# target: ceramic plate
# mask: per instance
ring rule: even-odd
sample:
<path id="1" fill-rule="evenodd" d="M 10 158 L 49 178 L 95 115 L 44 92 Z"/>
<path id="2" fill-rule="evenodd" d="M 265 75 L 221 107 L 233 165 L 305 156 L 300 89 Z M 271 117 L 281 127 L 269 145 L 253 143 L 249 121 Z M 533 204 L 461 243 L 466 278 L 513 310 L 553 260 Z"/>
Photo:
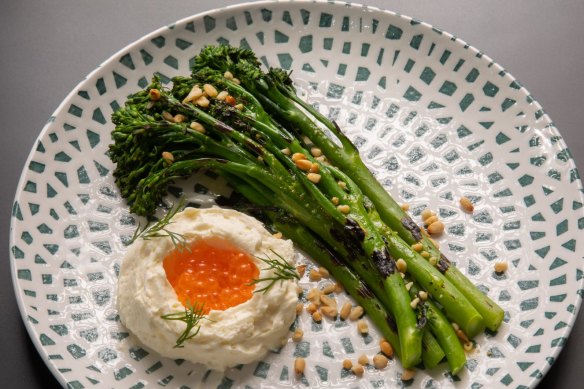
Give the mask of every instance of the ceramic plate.
<path id="1" fill-rule="evenodd" d="M 43 130 L 25 165 L 12 211 L 11 256 L 16 295 L 27 326 L 37 348 L 61 383 L 69 388 L 102 387 L 131 388 L 167 386 L 184 388 L 207 387 L 397 387 L 425 388 L 534 387 L 549 368 L 565 342 L 580 305 L 582 285 L 581 243 L 578 238 L 584 225 L 583 200 L 578 173 L 562 137 L 525 88 L 488 57 L 453 36 L 410 18 L 357 5 L 297 1 L 247 4 L 194 16 L 156 31 L 119 52 L 88 76 L 63 102 Z M 302 343 L 290 343 L 261 362 L 229 369 L 224 375 L 184 361 L 163 359 L 136 340 L 120 323 L 116 308 L 116 280 L 125 240 L 134 230 L 136 221 L 120 197 L 111 175 L 113 167 L 106 154 L 112 128 L 109 118 L 129 94 L 147 85 L 154 72 L 166 82 L 171 76 L 189 73 L 189 62 L 204 44 L 226 43 L 252 48 L 265 64 L 290 69 L 302 96 L 338 122 L 360 149 L 363 158 L 386 188 L 401 202 L 408 202 L 414 219 L 421 222 L 420 213 L 425 206 L 437 211 L 448 228 L 439 240 L 442 250 L 478 285 L 507 311 L 500 331 L 478 336 L 479 349 L 469 355 L 466 367 L 456 378 L 447 373 L 444 364 L 435 369 L 418 371 L 414 380 L 404 385 L 399 378 L 403 370 L 396 360 L 381 372 L 369 367 L 361 379 L 342 369 L 341 359 L 376 354 L 379 336 L 374 330 L 366 338 L 357 334 L 354 324 L 327 320 L 314 325 L 304 313 L 294 325 L 305 329 Z M 187 186 L 200 205 L 207 206 L 222 184 L 205 175 Z M 308 368 L 304 378 L 295 378 L 292 368 L 293 357 L 305 356 Z M 463 212 L 457 203 L 462 195 L 476 203 L 473 215 Z M 496 261 L 507 261 L 510 269 L 501 276 L 493 271 Z"/>

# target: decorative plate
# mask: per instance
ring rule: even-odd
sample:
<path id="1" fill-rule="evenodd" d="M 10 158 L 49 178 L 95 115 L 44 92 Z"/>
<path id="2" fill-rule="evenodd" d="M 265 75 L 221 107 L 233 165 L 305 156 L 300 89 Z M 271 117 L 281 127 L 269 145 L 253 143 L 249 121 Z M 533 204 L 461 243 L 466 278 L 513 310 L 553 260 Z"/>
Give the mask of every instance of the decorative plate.
<path id="1" fill-rule="evenodd" d="M 292 387 L 360 387 L 463 388 L 498 387 L 525 388 L 536 386 L 563 347 L 581 302 L 583 272 L 578 238 L 584 227 L 582 187 L 571 155 L 550 119 L 522 86 L 490 58 L 451 35 L 408 17 L 353 4 L 297 1 L 246 4 L 197 15 L 161 29 L 128 46 L 97 68 L 66 98 L 44 128 L 24 168 L 12 211 L 11 258 L 16 294 L 26 325 L 41 355 L 63 385 L 74 389 L 94 387 L 139 388 L 150 386 L 239 388 Z M 218 373 L 184 361 L 161 358 L 139 342 L 121 325 L 116 311 L 117 273 L 125 250 L 124 241 L 134 230 L 136 222 L 120 197 L 111 175 L 113 167 L 106 154 L 112 128 L 109 118 L 129 94 L 147 85 L 154 72 L 166 81 L 174 75 L 189 74 L 189 62 L 204 44 L 228 43 L 252 48 L 265 64 L 290 69 L 302 95 L 339 123 L 359 148 L 366 163 L 399 201 L 407 202 L 416 221 L 425 206 L 437 211 L 448 229 L 439 242 L 444 252 L 507 312 L 500 331 L 478 336 L 479 349 L 469 355 L 465 370 L 455 378 L 446 372 L 446 366 L 419 371 L 412 382 L 402 383 L 400 362 L 393 360 L 384 371 L 368 368 L 361 379 L 342 369 L 341 359 L 377 353 L 379 335 L 373 330 L 368 337 L 359 336 L 353 324 L 328 320 L 317 326 L 304 313 L 294 325 L 305 329 L 304 341 L 289 344 L 259 362 Z M 205 175 L 188 187 L 204 207 L 222 185 Z M 294 355 L 307 358 L 307 374 L 297 379 L 292 369 Z M 464 194 L 476 204 L 474 214 L 461 211 L 457 201 Z M 502 276 L 494 273 L 494 262 L 504 260 L 511 266 Z"/>

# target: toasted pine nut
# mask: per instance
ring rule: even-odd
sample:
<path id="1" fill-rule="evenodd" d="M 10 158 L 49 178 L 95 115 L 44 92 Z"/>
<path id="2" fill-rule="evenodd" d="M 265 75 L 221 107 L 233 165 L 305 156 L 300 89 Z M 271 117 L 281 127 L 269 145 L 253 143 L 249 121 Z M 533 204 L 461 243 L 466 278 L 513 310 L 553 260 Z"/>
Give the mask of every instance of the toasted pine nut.
<path id="1" fill-rule="evenodd" d="M 359 377 L 360 377 L 364 374 L 364 370 L 363 366 L 359 364 L 354 364 L 351 369 L 354 374 Z"/>
<path id="2" fill-rule="evenodd" d="M 413 286 L 413 282 L 408 282 L 405 286 L 408 291 L 410 291 L 411 287 Z"/>
<path id="3" fill-rule="evenodd" d="M 405 273 L 407 270 L 407 264 L 404 259 L 400 258 L 396 261 L 396 265 L 397 269 L 400 273 Z"/>
<path id="4" fill-rule="evenodd" d="M 318 173 L 319 171 L 319 165 L 316 163 L 312 163 L 310 168 L 309 171 L 309 172 L 314 173 Z"/>
<path id="5" fill-rule="evenodd" d="M 394 352 L 393 348 L 390 343 L 385 340 L 384 340 L 380 342 L 380 348 L 383 354 L 384 354 L 388 357 L 392 357 Z"/>
<path id="6" fill-rule="evenodd" d="M 329 271 L 324 267 L 319 267 L 318 272 L 319 270 L 319 272 L 323 278 L 329 278 L 330 276 Z"/>
<path id="7" fill-rule="evenodd" d="M 237 104 L 234 106 L 237 110 L 241 110 L 240 111 L 244 109 L 244 105 L 241 103 Z"/>
<path id="8" fill-rule="evenodd" d="M 437 260 L 436 257 L 431 256 L 429 259 L 429 263 L 433 266 L 435 266 L 437 264 Z"/>
<path id="9" fill-rule="evenodd" d="M 430 257 L 430 253 L 429 252 L 424 250 L 425 251 L 423 251 L 419 254 L 424 258 L 428 258 Z"/>
<path id="10" fill-rule="evenodd" d="M 413 250 L 419 252 L 423 250 L 423 245 L 420 243 L 415 243 L 417 244 L 413 244 L 412 247 Z"/>
<path id="11" fill-rule="evenodd" d="M 335 319 L 338 313 L 338 311 L 336 307 L 334 306 L 322 306 L 320 310 L 322 314 L 331 319 Z"/>
<path id="12" fill-rule="evenodd" d="M 301 303 L 297 303 L 296 308 L 296 315 L 300 315 L 302 312 L 303 308 L 303 304 Z"/>
<path id="13" fill-rule="evenodd" d="M 313 288 L 308 291 L 306 298 L 313 303 L 318 306 L 321 302 L 320 299 L 322 295 L 322 291 L 321 291 L 317 288 Z"/>
<path id="14" fill-rule="evenodd" d="M 320 281 L 322 278 L 321 274 L 320 274 L 316 268 L 312 268 L 309 274 L 309 279 L 312 281 Z"/>
<path id="15" fill-rule="evenodd" d="M 362 307 L 360 306 L 356 306 L 352 308 L 350 313 L 349 315 L 349 319 L 353 321 L 357 320 L 363 315 L 364 311 Z"/>
<path id="16" fill-rule="evenodd" d="M 422 290 L 423 291 L 419 291 L 418 294 L 419 298 L 423 301 L 426 301 L 428 298 L 428 294 L 427 292 Z"/>
<path id="17" fill-rule="evenodd" d="M 376 369 L 380 370 L 384 368 L 388 365 L 388 358 L 385 356 L 381 354 L 377 354 L 373 356 L 373 365 L 374 365 Z"/>
<path id="18" fill-rule="evenodd" d="M 341 283 L 337 282 L 335 284 L 334 292 L 338 294 L 343 292 L 344 289 Z"/>
<path id="19" fill-rule="evenodd" d="M 298 328 L 296 328 L 292 337 L 292 339 L 294 342 L 298 342 L 302 340 L 304 334 L 302 329 Z"/>
<path id="20" fill-rule="evenodd" d="M 302 375 L 304 372 L 306 363 L 304 358 L 298 357 L 300 358 L 296 358 L 294 362 L 294 370 L 295 374 L 300 375 Z"/>
<path id="21" fill-rule="evenodd" d="M 401 380 L 404 381 L 408 381 L 414 378 L 415 374 L 415 370 L 411 369 L 405 369 L 401 376 Z"/>
<path id="22" fill-rule="evenodd" d="M 412 309 L 416 309 L 420 301 L 421 300 L 417 297 L 413 299 L 410 303 L 410 305 Z"/>
<path id="23" fill-rule="evenodd" d="M 213 98 L 217 96 L 218 95 L 218 91 L 217 90 L 213 85 L 209 84 L 204 84 L 203 89 L 206 94 L 210 97 Z"/>
<path id="24" fill-rule="evenodd" d="M 296 265 L 296 269 L 298 273 L 301 278 L 304 276 L 306 268 L 307 267 L 306 264 L 302 264 L 297 266 Z"/>
<path id="25" fill-rule="evenodd" d="M 333 197 L 332 196 L 331 201 L 334 205 L 338 205 L 340 200 L 339 199 L 338 197 Z"/>
<path id="26" fill-rule="evenodd" d="M 229 80 L 233 79 L 234 76 L 233 75 L 230 71 L 225 71 L 224 76 L 224 78 L 229 79 Z"/>
<path id="27" fill-rule="evenodd" d="M 174 116 L 168 112 L 167 111 L 163 111 L 162 114 L 163 118 L 168 121 L 173 122 L 174 122 Z"/>
<path id="28" fill-rule="evenodd" d="M 189 127 L 194 130 L 201 133 L 205 133 L 205 131 L 206 131 L 204 127 L 201 123 L 193 121 L 193 122 L 190 123 Z"/>
<path id="29" fill-rule="evenodd" d="M 205 108 L 209 106 L 210 102 L 207 98 L 207 97 L 203 95 L 196 99 L 196 104 L 200 106 L 201 107 Z"/>
<path id="30" fill-rule="evenodd" d="M 440 221 L 435 221 L 437 222 L 434 222 L 427 227 L 427 231 L 432 235 L 438 235 L 443 233 L 445 228 L 444 223 Z"/>
<path id="31" fill-rule="evenodd" d="M 333 293 L 335 290 L 335 284 L 328 284 L 322 289 L 322 293 L 323 295 L 327 295 Z"/>
<path id="32" fill-rule="evenodd" d="M 328 163 L 328 161 L 327 161 L 325 156 L 323 155 L 322 155 L 318 157 L 315 157 L 315 161 L 316 160 L 322 163 Z"/>
<path id="33" fill-rule="evenodd" d="M 312 315 L 312 319 L 317 323 L 322 321 L 322 316 L 321 312 L 317 311 L 315 311 Z"/>
<path id="34" fill-rule="evenodd" d="M 326 306 L 337 308 L 337 301 L 333 298 L 330 297 L 323 294 L 323 295 L 320 296 L 320 301 Z"/>
<path id="35" fill-rule="evenodd" d="M 312 156 L 315 157 L 319 157 L 323 154 L 322 153 L 321 149 L 316 147 L 312 147 L 310 150 Z"/>
<path id="36" fill-rule="evenodd" d="M 410 206 L 408 203 L 404 203 L 400 205 L 400 207 L 403 211 L 407 212 L 409 210 Z"/>
<path id="37" fill-rule="evenodd" d="M 316 173 L 308 173 L 307 176 L 308 180 L 315 184 L 317 184 L 319 183 L 321 179 L 321 175 Z"/>
<path id="38" fill-rule="evenodd" d="M 360 334 L 367 334 L 369 329 L 368 326 L 367 322 L 366 322 L 363 320 L 359 320 L 357 324 L 357 327 Z"/>
<path id="39" fill-rule="evenodd" d="M 227 96 L 228 96 L 228 92 L 226 90 L 222 90 L 224 91 L 219 92 L 217 96 L 216 97 L 217 100 L 224 101 Z"/>
<path id="40" fill-rule="evenodd" d="M 507 262 L 503 261 L 495 263 L 494 268 L 496 273 L 503 273 L 508 269 L 508 265 Z"/>
<path id="41" fill-rule="evenodd" d="M 434 211 L 433 213 L 429 208 L 426 208 L 422 211 L 421 216 L 423 221 L 424 219 L 424 221 L 430 217 L 434 215 Z"/>
<path id="42" fill-rule="evenodd" d="M 195 85 L 188 94 L 183 100 L 182 102 L 185 103 L 191 102 L 203 96 L 203 90 L 197 85 Z"/>
<path id="43" fill-rule="evenodd" d="M 150 100 L 155 101 L 159 100 L 161 96 L 161 94 L 159 90 L 154 88 L 149 91 L 149 96 Z"/>
<path id="44" fill-rule="evenodd" d="M 346 185 L 347 186 L 345 182 L 343 181 L 339 181 L 337 182 L 339 186 L 343 189 L 346 189 Z"/>
<path id="45" fill-rule="evenodd" d="M 316 305 L 317 304 L 311 303 L 306 307 L 306 311 L 312 315 L 313 314 L 318 310 L 316 309 L 318 309 Z"/>
<path id="46" fill-rule="evenodd" d="M 309 171 L 312 165 L 312 164 L 309 160 L 305 159 L 301 159 L 294 161 L 296 166 L 301 170 L 305 171 Z"/>
<path id="47" fill-rule="evenodd" d="M 305 160 L 307 159 L 305 155 L 302 153 L 294 153 L 291 158 L 293 162 L 294 161 L 295 162 L 299 160 Z"/>
<path id="48" fill-rule="evenodd" d="M 239 79 L 234 77 L 234 78 L 231 79 L 231 81 L 239 85 L 241 82 Z"/>
<path id="49" fill-rule="evenodd" d="M 175 123 L 180 123 L 185 121 L 186 120 L 186 116 L 182 114 L 175 114 L 173 118 Z"/>
<path id="50" fill-rule="evenodd" d="M 469 342 L 470 341 L 466 334 L 461 330 L 463 329 L 458 329 L 457 331 L 456 329 L 456 334 L 459 339 L 465 343 Z"/>
<path id="51" fill-rule="evenodd" d="M 225 102 L 230 105 L 233 106 L 237 105 L 236 104 L 236 101 L 234 97 L 230 95 L 227 95 L 225 98 Z"/>
<path id="52" fill-rule="evenodd" d="M 461 207 L 464 211 L 468 213 L 472 213 L 474 210 L 474 206 L 471 200 L 468 198 L 464 196 L 460 198 L 460 203 Z"/>
<path id="53" fill-rule="evenodd" d="M 337 208 L 340 212 L 344 214 L 348 214 L 350 211 L 350 206 L 346 205 L 338 205 Z"/>
<path id="54" fill-rule="evenodd" d="M 365 354 L 361 354 L 358 359 L 358 363 L 362 365 L 367 365 L 369 364 L 369 360 L 367 356 Z"/>
<path id="55" fill-rule="evenodd" d="M 285 155 L 290 155 L 291 151 L 289 148 L 285 148 L 280 151 Z"/>
<path id="56" fill-rule="evenodd" d="M 470 342 L 465 342 L 463 345 L 464 350 L 468 352 L 472 351 L 474 349 L 474 345 L 473 342 L 472 342 L 468 341 Z"/>
<path id="57" fill-rule="evenodd" d="M 453 322 L 451 324 L 454 330 L 457 331 L 460 329 L 459 325 L 457 323 Z"/>
<path id="58" fill-rule="evenodd" d="M 348 318 L 351 311 L 352 305 L 349 301 L 345 302 L 341 308 L 340 313 L 340 317 L 342 320 L 346 320 Z"/>
<path id="59" fill-rule="evenodd" d="M 163 152 L 162 153 L 162 157 L 166 162 L 170 163 L 174 162 L 174 157 L 172 153 L 165 151 Z"/>
<path id="60" fill-rule="evenodd" d="M 343 360 L 342 364 L 344 369 L 351 369 L 353 365 L 352 364 L 351 360 L 350 359 L 346 359 L 344 360 Z"/>
<path id="61" fill-rule="evenodd" d="M 439 220 L 439 219 L 437 215 L 433 215 L 424 220 L 424 224 L 427 226 L 428 226 L 433 223 Z"/>

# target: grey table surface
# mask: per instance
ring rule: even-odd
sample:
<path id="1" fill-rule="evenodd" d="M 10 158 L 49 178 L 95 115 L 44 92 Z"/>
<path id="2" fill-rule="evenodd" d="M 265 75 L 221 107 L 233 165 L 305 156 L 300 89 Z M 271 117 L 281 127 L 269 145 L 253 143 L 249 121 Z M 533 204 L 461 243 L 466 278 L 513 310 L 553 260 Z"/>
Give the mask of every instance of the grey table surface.
<path id="1" fill-rule="evenodd" d="M 80 0 L 4 1 L 0 7 L 0 84 L 5 88 L 1 100 L 0 153 L 4 158 L 0 170 L 2 184 L 0 190 L 0 249 L 3 259 L 0 270 L 0 295 L 2 311 L 0 315 L 0 388 L 55 388 L 60 387 L 30 341 L 19 312 L 13 290 L 9 260 L 9 228 L 11 208 L 18 180 L 28 154 L 47 119 L 68 93 L 95 67 L 123 47 L 155 29 L 196 13 L 242 2 L 225 0 L 208 2 L 180 0 L 155 1 L 151 0 L 97 1 Z M 582 131 L 584 76 L 582 72 L 584 61 L 584 2 L 577 0 L 552 1 L 536 0 L 447 1 L 407 0 L 392 1 L 363 0 L 359 2 L 394 11 L 429 23 L 461 38 L 486 53 L 520 81 L 536 98 L 554 121 L 570 148 L 580 171 L 584 171 L 584 135 Z M 580 357 L 580 347 L 584 348 L 584 319 L 580 313 L 564 349 L 538 388 L 584 388 L 584 370 Z"/>

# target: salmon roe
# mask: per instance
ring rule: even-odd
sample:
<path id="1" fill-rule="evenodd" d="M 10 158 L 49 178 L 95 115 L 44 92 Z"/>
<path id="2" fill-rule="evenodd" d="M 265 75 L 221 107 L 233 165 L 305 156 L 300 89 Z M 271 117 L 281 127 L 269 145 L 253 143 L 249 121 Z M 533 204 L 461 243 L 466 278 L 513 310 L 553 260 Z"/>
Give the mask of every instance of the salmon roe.
<path id="1" fill-rule="evenodd" d="M 204 304 L 203 314 L 207 314 L 211 310 L 223 310 L 240 304 L 250 299 L 256 286 L 249 283 L 258 278 L 259 270 L 250 256 L 239 249 L 229 242 L 224 240 L 215 239 L 211 241 L 201 240 L 195 242 L 190 246 L 190 250 L 174 250 L 164 258 L 163 263 L 167 278 L 174 289 L 180 302 L 186 307 L 187 302 L 200 304 Z"/>

